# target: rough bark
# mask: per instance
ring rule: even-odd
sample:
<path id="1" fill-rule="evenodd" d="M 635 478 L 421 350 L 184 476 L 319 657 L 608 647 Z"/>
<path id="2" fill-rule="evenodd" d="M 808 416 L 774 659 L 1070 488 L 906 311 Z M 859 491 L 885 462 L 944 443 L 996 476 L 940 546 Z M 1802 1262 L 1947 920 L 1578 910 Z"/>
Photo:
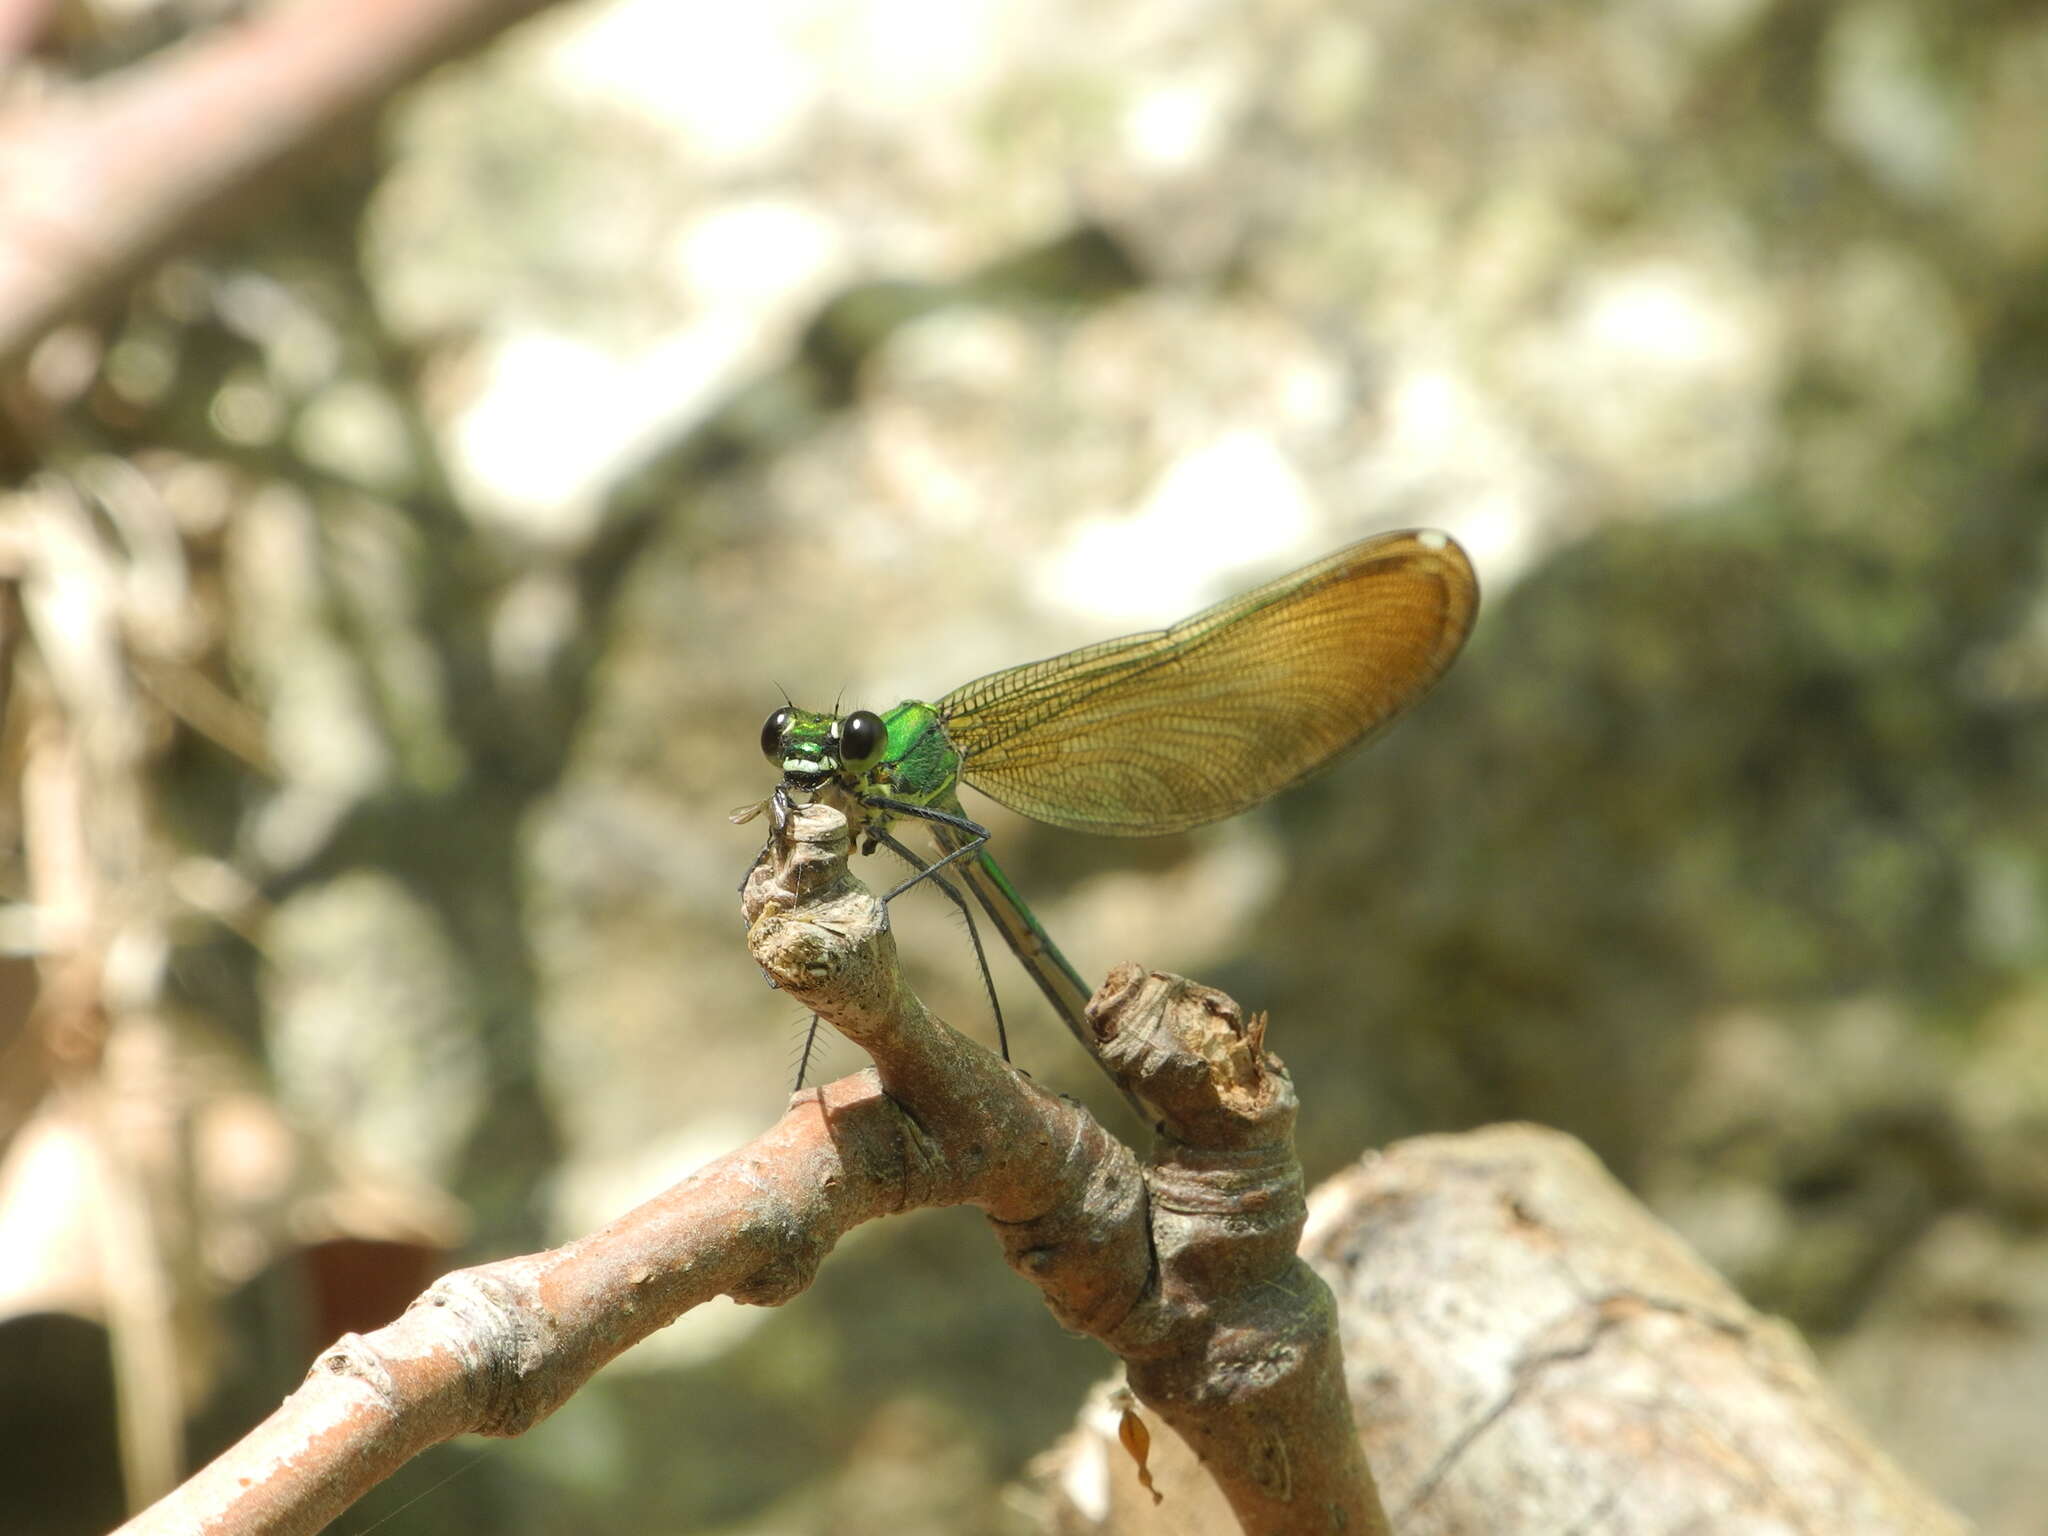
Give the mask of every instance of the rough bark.
<path id="1" fill-rule="evenodd" d="M 1351 1398 L 1395 1528 L 1406 1536 L 1475 1532 L 1811 1533 L 1815 1536 L 1939 1536 L 1966 1528 L 1864 1436 L 1825 1390 L 1808 1349 L 1787 1324 L 1755 1313 L 1571 1138 L 1533 1126 L 1507 1125 L 1459 1136 L 1418 1138 L 1368 1158 L 1315 1191 L 1303 1254 L 1338 1295 Z M 1150 1469 L 1166 1501 L 1155 1510 L 1115 1440 L 1115 1416 L 1105 1398 L 1035 1473 L 1048 1527 L 1064 1533 L 1198 1534 L 1232 1527 L 1181 1448 L 1161 1436 Z"/>

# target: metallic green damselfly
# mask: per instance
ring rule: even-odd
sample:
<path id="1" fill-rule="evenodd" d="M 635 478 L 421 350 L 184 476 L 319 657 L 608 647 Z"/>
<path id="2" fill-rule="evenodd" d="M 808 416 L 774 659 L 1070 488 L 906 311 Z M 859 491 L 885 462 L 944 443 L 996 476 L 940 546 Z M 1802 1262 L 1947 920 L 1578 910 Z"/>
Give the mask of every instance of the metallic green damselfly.
<path id="1" fill-rule="evenodd" d="M 1029 818 L 1107 836 L 1169 834 L 1236 814 L 1299 782 L 1379 731 L 1428 690 L 1455 658 L 1471 629 L 1478 602 L 1477 582 L 1463 550 L 1442 532 L 1408 531 L 1371 537 L 1163 629 L 1115 639 L 981 677 L 930 703 L 907 700 L 886 711 L 814 712 L 786 705 L 768 716 L 761 749 L 782 776 L 773 800 L 735 814 L 738 821 L 802 797 L 841 809 L 867 853 L 886 845 L 917 870 L 884 900 L 928 878 L 962 910 L 987 977 L 970 909 L 950 877 L 965 883 L 1078 1041 L 1095 1054 L 1084 1010 L 1091 993 L 988 852 L 988 831 L 964 814 L 957 787 L 965 782 Z M 899 841 L 891 828 L 906 817 L 926 823 L 940 855 L 929 862 Z M 996 1025 L 1008 1056 L 999 1004 Z"/>

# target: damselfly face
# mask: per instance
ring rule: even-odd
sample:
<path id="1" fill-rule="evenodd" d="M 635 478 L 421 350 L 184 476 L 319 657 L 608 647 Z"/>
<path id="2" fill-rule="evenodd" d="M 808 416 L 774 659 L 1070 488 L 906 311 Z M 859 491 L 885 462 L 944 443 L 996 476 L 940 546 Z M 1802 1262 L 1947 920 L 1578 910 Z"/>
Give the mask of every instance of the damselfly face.
<path id="1" fill-rule="evenodd" d="M 888 732 L 880 717 L 863 709 L 842 716 L 813 712 L 786 706 L 770 715 L 762 728 L 761 745 L 765 757 L 780 770 L 784 789 L 814 792 L 836 782 L 850 788 L 882 759 L 888 745 Z"/>

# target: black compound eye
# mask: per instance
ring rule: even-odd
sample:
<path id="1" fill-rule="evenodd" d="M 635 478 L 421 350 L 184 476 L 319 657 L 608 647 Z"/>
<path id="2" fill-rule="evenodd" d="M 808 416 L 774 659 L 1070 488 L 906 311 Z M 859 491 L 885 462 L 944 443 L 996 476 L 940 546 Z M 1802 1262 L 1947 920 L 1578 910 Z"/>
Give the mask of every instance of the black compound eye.
<path id="1" fill-rule="evenodd" d="M 849 768 L 865 767 L 881 756 L 887 745 L 887 729 L 880 717 L 870 711 L 858 710 L 845 717 L 840 726 L 840 756 L 842 764 Z"/>
<path id="2" fill-rule="evenodd" d="M 767 719 L 762 729 L 760 741 L 764 756 L 777 766 L 781 766 L 783 735 L 791 720 L 792 709 L 785 707 L 774 711 Z"/>

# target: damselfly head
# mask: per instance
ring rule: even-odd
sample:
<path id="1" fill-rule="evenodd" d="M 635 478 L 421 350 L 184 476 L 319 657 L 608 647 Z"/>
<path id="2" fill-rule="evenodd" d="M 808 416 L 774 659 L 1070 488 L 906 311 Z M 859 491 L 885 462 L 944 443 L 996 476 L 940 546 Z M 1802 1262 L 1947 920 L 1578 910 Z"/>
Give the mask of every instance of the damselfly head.
<path id="1" fill-rule="evenodd" d="M 813 712 L 786 706 L 773 712 L 762 725 L 761 746 L 765 757 L 781 771 L 783 786 L 813 792 L 845 773 L 860 774 L 878 762 L 887 750 L 888 731 L 880 716 L 862 709 L 843 716 Z"/>

